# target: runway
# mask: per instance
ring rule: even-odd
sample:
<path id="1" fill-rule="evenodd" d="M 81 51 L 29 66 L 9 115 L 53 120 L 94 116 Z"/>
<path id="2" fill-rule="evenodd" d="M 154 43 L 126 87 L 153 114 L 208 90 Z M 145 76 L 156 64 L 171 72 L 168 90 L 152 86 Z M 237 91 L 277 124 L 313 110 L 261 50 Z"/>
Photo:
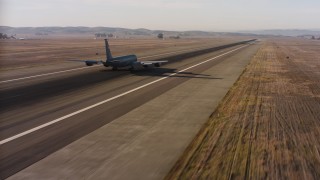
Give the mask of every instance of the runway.
<path id="1" fill-rule="evenodd" d="M 45 178 L 52 177 L 56 179 L 65 178 L 76 179 L 86 177 L 94 179 L 114 175 L 119 178 L 132 177 L 136 179 L 147 177 L 158 179 L 164 176 L 187 145 L 235 81 L 259 46 L 258 44 L 237 43 L 230 45 L 216 47 L 199 51 L 182 53 L 164 57 L 170 62 L 161 68 L 143 72 L 112 71 L 103 67 L 89 68 L 83 71 L 72 71 L 51 76 L 45 76 L 6 83 L 1 85 L 1 144 L 0 148 L 1 152 L 1 179 L 13 175 L 12 178 Z M 62 117 L 62 120 L 51 124 L 49 123 Z M 144 174 L 139 174 L 146 168 L 150 170 Z M 163 58 L 159 57 L 152 60 L 159 60 Z M 42 126 L 34 131 L 29 130 Z M 182 121 L 189 118 L 191 121 Z M 202 108 L 193 107 L 197 105 Z M 153 165 L 149 164 L 159 161 Z"/>
<path id="2" fill-rule="evenodd" d="M 65 60 L 65 63 L 61 62 L 57 64 L 49 64 L 48 66 L 42 63 L 42 64 L 39 68 L 32 66 L 21 69 L 21 67 L 16 70 L 4 71 L 1 72 L 0 80 L 0 84 L 28 79 L 38 78 L 40 77 L 60 74 L 69 72 L 73 71 L 77 71 L 84 70 L 88 68 L 95 68 L 99 66 L 90 66 L 92 67 L 83 66 L 84 63 L 76 63 L 73 61 L 69 61 Z M 176 46 L 172 47 L 168 46 L 168 48 L 162 47 L 158 49 L 156 48 L 145 50 L 145 52 L 140 52 L 137 56 L 140 61 L 145 61 L 152 60 L 156 58 L 160 58 L 171 57 L 174 55 L 181 55 L 181 54 L 193 52 L 201 50 L 206 50 L 214 48 L 223 46 L 225 44 L 230 44 L 234 42 L 229 40 L 229 43 L 224 42 L 216 42 L 213 44 L 208 45 L 208 43 L 204 43 L 204 45 L 199 44 L 196 46 L 194 45 L 190 47 L 189 46 L 185 47 L 184 46 L 178 47 Z M 121 52 L 124 54 L 127 52 Z M 5 66 L 5 64 L 2 65 Z M 46 52 L 41 52 L 44 53 Z"/>

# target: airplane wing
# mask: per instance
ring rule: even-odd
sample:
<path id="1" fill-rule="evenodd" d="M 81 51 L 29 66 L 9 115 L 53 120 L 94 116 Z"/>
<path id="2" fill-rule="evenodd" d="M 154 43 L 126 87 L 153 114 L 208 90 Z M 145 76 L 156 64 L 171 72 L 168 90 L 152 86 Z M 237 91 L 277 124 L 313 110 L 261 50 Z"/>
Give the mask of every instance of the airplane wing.
<path id="1" fill-rule="evenodd" d="M 145 67 L 152 67 L 152 66 L 156 67 L 160 67 L 162 63 L 165 63 L 169 61 L 140 61 L 141 65 Z"/>
<path id="2" fill-rule="evenodd" d="M 143 65 L 147 65 L 158 64 L 166 63 L 169 61 L 141 61 L 139 62 Z"/>

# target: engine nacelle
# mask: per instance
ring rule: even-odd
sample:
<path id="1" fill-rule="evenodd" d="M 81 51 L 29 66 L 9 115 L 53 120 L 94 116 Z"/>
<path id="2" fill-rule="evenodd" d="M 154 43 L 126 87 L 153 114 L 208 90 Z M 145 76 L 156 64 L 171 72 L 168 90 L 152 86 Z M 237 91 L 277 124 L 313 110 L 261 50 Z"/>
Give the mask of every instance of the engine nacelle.
<path id="1" fill-rule="evenodd" d="M 105 67 L 109 67 L 109 66 L 106 62 L 102 62 Z"/>
<path id="2" fill-rule="evenodd" d="M 86 65 L 89 66 L 93 66 L 95 64 L 87 62 L 86 61 Z"/>
<path id="3" fill-rule="evenodd" d="M 98 62 L 93 60 L 86 60 L 85 62 L 87 66 L 92 66 L 96 64 L 98 64 Z"/>
<path id="4" fill-rule="evenodd" d="M 134 62 L 132 65 L 132 69 L 135 70 L 139 70 L 144 69 L 144 66 L 139 62 Z"/>

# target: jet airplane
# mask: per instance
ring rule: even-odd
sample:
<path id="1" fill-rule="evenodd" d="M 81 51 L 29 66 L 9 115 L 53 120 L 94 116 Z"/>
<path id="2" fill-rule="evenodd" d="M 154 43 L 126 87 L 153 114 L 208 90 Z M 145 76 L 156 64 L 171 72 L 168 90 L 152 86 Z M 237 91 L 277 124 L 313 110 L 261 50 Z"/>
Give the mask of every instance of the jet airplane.
<path id="1" fill-rule="evenodd" d="M 91 66 L 97 64 L 102 64 L 106 67 L 112 67 L 112 70 L 117 70 L 120 68 L 127 68 L 131 70 L 140 70 L 157 67 L 160 67 L 162 63 L 166 63 L 168 61 L 138 61 L 138 59 L 136 55 L 127 55 L 123 56 L 115 57 L 112 56 L 108 41 L 109 40 L 105 39 L 106 60 L 107 61 L 87 60 L 82 61 L 83 63 L 84 61 L 87 66 Z"/>

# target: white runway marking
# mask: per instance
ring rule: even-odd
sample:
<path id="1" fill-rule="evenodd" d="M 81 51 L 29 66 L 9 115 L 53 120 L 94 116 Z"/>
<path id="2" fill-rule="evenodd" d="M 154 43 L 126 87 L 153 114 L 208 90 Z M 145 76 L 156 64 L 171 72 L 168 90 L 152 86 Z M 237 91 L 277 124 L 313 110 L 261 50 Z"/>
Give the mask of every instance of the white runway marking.
<path id="1" fill-rule="evenodd" d="M 8 80 L 0 81 L 0 83 L 5 83 L 15 81 L 21 80 L 34 78 L 39 77 L 51 75 L 62 73 L 67 72 L 78 70 L 90 68 L 95 67 L 99 67 L 97 66 L 90 66 L 88 67 L 84 67 L 72 69 L 60 71 L 49 73 L 42 74 L 36 75 L 25 77 L 19 78 Z"/>
<path id="2" fill-rule="evenodd" d="M 215 57 L 211 58 L 199 63 L 179 71 L 151 82 L 138 87 L 118 95 L 108 99 L 102 101 L 87 107 L 74 112 L 64 116 L 51 121 L 31 129 L 18 134 L 8 138 L 0 141 L 0 145 L 2 145 L 9 142 L 26 135 L 46 127 L 71 117 L 83 112 L 101 105 L 111 101 L 118 98 L 126 95 L 158 82 L 163 80 L 180 73 L 188 70 L 195 67 L 213 60 L 218 58 L 245 47 L 249 45 L 245 45 L 240 47 L 239 47 L 224 53 Z"/>
<path id="3" fill-rule="evenodd" d="M 92 66 L 88 67 L 84 67 L 72 69 L 60 71 L 48 73 L 36 75 L 25 77 L 24 77 L 13 79 L 8 80 L 0 81 L 0 85 L 2 83 L 6 83 L 16 81 L 28 79 L 39 77 L 52 75 L 57 74 L 68 72 L 79 70 L 95 67 L 101 67 L 99 66 Z M 193 50 L 199 50 L 204 48 L 194 48 L 196 49 L 191 49 L 183 50 L 172 52 L 165 53 L 154 55 L 147 56 L 138 58 L 140 59 L 144 59 L 152 57 L 156 57 L 158 56 L 174 54 L 179 52 L 183 52 Z"/>

